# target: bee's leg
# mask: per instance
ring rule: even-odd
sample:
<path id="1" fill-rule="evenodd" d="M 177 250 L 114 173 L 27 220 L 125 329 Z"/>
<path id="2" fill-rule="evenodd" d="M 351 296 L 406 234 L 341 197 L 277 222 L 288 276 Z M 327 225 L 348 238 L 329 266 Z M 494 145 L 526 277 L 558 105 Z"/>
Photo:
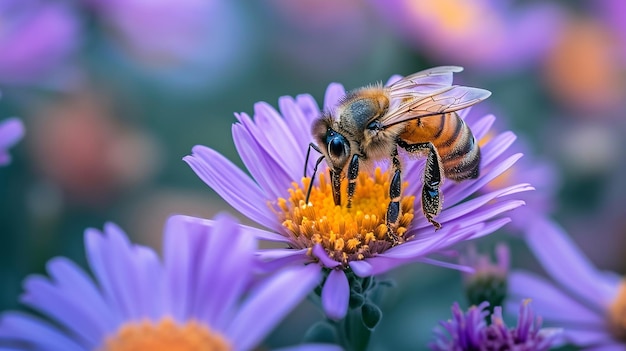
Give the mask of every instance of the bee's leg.
<path id="1" fill-rule="evenodd" d="M 342 180 L 341 170 L 331 170 L 333 169 L 329 170 L 331 178 L 331 181 L 333 189 L 333 196 L 334 202 L 336 206 L 340 206 L 341 204 L 341 178 Z"/>
<path id="2" fill-rule="evenodd" d="M 304 167 L 304 171 L 303 172 L 305 178 L 306 176 L 306 171 L 310 154 L 311 149 L 313 149 L 317 151 L 317 152 L 321 154 L 322 153 L 320 149 L 313 143 L 309 143 L 305 159 Z M 318 158 L 318 162 L 316 163 L 316 167 L 314 171 L 315 172 L 317 168 L 317 164 L 319 164 L 320 160 Z M 313 177 L 315 176 L 315 174 L 314 173 Z"/>
<path id="3" fill-rule="evenodd" d="M 443 197 L 439 190 L 443 179 L 443 168 L 441 159 L 436 149 L 432 143 L 409 144 L 405 142 L 401 141 L 397 144 L 402 147 L 410 153 L 419 153 L 428 151 L 424 177 L 421 200 L 422 200 L 422 208 L 424 215 L 429 222 L 437 229 L 441 229 L 441 224 L 433 219 L 441 212 Z"/>
<path id="4" fill-rule="evenodd" d="M 442 225 L 433 219 L 433 218 L 441 212 L 442 206 L 442 195 L 439 190 L 443 177 L 443 169 L 441 159 L 436 149 L 432 143 L 427 143 L 429 149 L 424 176 L 424 182 L 422 190 L 422 206 L 423 212 L 426 218 L 436 229 L 440 229 Z"/>
<path id="5" fill-rule="evenodd" d="M 394 150 L 391 156 L 392 160 L 392 164 L 393 176 L 390 183 L 389 196 L 390 194 L 390 202 L 388 206 L 386 219 L 387 229 L 388 227 L 387 235 L 394 246 L 399 242 L 399 238 L 394 232 L 397 227 L 400 218 L 401 212 L 400 202 L 401 198 L 401 164 L 398 158 L 397 149 L 394 148 Z"/>
<path id="6" fill-rule="evenodd" d="M 317 171 L 318 167 L 321 162 L 325 157 L 325 156 L 321 155 L 317 160 L 315 164 L 313 172 L 307 191 L 305 199 L 305 204 L 309 204 L 309 199 L 312 189 Z"/>
<path id="7" fill-rule="evenodd" d="M 356 153 L 352 158 L 348 167 L 347 174 L 348 182 L 347 197 L 347 208 L 351 208 L 352 199 L 355 192 L 359 168 L 359 158 Z"/>

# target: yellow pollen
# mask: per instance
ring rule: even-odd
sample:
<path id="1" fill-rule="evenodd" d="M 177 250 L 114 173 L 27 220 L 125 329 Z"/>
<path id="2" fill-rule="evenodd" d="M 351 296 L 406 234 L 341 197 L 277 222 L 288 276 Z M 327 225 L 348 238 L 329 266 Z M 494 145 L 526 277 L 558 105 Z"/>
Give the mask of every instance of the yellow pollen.
<path id="1" fill-rule="evenodd" d="M 165 317 L 160 322 L 155 322 L 146 320 L 137 322 L 131 322 L 126 324 L 119 328 L 115 335 L 108 337 L 99 351 L 133 351 L 140 350 L 163 351 L 227 351 L 232 350 L 231 345 L 219 334 L 211 330 L 206 326 L 195 321 L 189 321 L 184 324 L 177 324 L 171 317 Z"/>
<path id="2" fill-rule="evenodd" d="M 304 201 L 311 178 L 303 178 L 303 188 L 294 182 L 289 190 L 289 199 L 279 198 L 271 207 L 292 236 L 292 241 L 295 248 L 311 248 L 318 243 L 322 245 L 331 258 L 346 265 L 350 261 L 363 259 L 384 251 L 393 244 L 388 240 L 386 220 L 387 209 L 390 201 L 389 194 L 389 172 L 382 172 L 378 167 L 373 174 L 366 172 L 359 173 L 351 208 L 347 208 L 347 180 L 342 181 L 342 203 L 340 207 L 334 204 L 332 187 L 325 174 L 320 174 L 319 186 L 312 187 L 308 205 Z M 401 215 L 398 225 L 392 230 L 402 240 L 407 228 L 414 218 L 414 196 L 403 196 L 400 201 L 401 207 Z"/>
<path id="3" fill-rule="evenodd" d="M 620 285 L 618 293 L 613 303 L 609 306 L 608 313 L 608 317 L 610 329 L 614 337 L 620 340 L 626 340 L 626 282 L 622 281 Z"/>

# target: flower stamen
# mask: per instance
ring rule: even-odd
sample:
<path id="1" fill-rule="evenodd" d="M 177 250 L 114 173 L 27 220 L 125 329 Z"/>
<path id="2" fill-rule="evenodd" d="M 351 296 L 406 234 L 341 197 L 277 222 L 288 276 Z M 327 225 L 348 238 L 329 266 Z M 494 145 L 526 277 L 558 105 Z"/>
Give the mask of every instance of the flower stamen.
<path id="1" fill-rule="evenodd" d="M 104 344 L 98 351 L 133 351 L 138 350 L 167 351 L 190 351 L 194 350 L 203 351 L 227 351 L 232 350 L 231 346 L 222 335 L 210 330 L 207 326 L 195 321 L 189 321 L 184 324 L 177 324 L 171 317 L 165 317 L 160 322 L 155 322 L 147 320 L 135 322 L 130 322 L 121 326 L 115 334 L 107 338 Z"/>
<path id="2" fill-rule="evenodd" d="M 321 244 L 331 258 L 345 265 L 350 261 L 364 259 L 382 252 L 391 247 L 392 244 L 387 235 L 386 214 L 389 203 L 389 172 L 382 172 L 378 167 L 373 175 L 364 171 L 359 174 L 351 208 L 346 207 L 347 199 L 343 198 L 341 206 L 336 206 L 333 199 L 332 187 L 325 174 L 320 174 L 319 186 L 312 187 L 308 205 L 304 203 L 306 191 L 310 183 L 310 178 L 303 178 L 303 187 L 294 182 L 289 190 L 289 199 L 280 198 L 271 207 L 289 233 L 296 248 L 311 248 L 316 244 Z M 402 214 L 394 233 L 404 241 L 408 239 L 404 236 L 414 217 L 414 196 L 403 196 L 401 202 Z M 342 193 L 346 194 L 347 180 L 342 182 Z"/>

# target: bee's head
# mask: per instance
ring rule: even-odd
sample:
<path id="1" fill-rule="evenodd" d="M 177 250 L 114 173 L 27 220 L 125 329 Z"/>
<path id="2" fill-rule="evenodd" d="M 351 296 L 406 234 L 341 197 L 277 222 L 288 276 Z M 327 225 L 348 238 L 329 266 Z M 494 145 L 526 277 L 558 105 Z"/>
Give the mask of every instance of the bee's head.
<path id="1" fill-rule="evenodd" d="M 328 118 L 320 118 L 313 124 L 312 133 L 316 141 L 318 146 L 323 153 L 332 169 L 336 172 L 341 172 L 350 159 L 351 154 L 350 143 L 346 137 L 332 128 L 332 119 Z"/>

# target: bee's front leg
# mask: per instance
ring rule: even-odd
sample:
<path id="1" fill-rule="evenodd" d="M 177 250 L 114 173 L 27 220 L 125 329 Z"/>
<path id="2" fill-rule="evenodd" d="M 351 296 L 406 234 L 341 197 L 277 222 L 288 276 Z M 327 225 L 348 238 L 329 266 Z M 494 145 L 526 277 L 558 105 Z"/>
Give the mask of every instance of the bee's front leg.
<path id="1" fill-rule="evenodd" d="M 347 172 L 348 183 L 347 196 L 347 208 L 351 208 L 352 200 L 353 196 L 355 192 L 357 179 L 359 170 L 359 156 L 356 154 L 354 154 L 349 164 Z"/>

